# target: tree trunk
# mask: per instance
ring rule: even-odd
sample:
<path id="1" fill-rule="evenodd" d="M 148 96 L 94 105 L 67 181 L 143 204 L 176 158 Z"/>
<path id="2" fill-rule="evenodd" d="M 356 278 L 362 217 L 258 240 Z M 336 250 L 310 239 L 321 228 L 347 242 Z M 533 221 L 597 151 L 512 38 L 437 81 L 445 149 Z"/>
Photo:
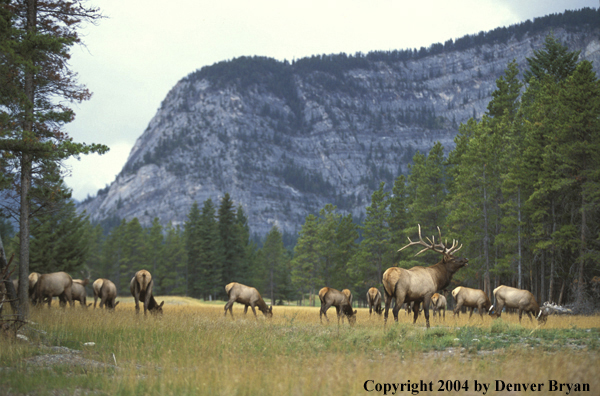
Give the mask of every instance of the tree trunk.
<path id="1" fill-rule="evenodd" d="M 521 213 L 520 190 L 520 186 L 518 189 L 517 201 L 518 215 L 518 225 L 517 229 L 518 233 L 518 271 L 517 288 L 522 289 L 522 256 L 521 233 Z"/>
<path id="2" fill-rule="evenodd" d="M 483 240 L 484 248 L 485 272 L 484 273 L 484 291 L 489 298 L 491 298 L 489 264 L 489 240 L 488 225 L 487 202 L 486 177 L 485 170 L 484 166 L 483 177 L 483 206 L 484 228 L 484 236 Z"/>
<path id="3" fill-rule="evenodd" d="M 582 307 L 583 303 L 584 295 L 584 280 L 583 275 L 585 258 L 586 246 L 585 228 L 586 228 L 585 193 L 582 189 L 581 223 L 581 242 L 579 264 L 576 303 L 578 307 Z"/>
<path id="4" fill-rule="evenodd" d="M 554 293 L 554 284 L 555 262 L 555 258 L 556 252 L 555 243 L 553 243 L 552 248 L 551 255 L 552 253 L 550 265 L 549 284 L 549 289 L 548 298 L 550 302 L 554 301 L 553 297 Z M 552 214 L 553 220 L 552 235 L 552 239 L 554 239 L 554 234 L 556 231 L 556 227 L 555 204 L 553 199 L 552 202 Z"/>

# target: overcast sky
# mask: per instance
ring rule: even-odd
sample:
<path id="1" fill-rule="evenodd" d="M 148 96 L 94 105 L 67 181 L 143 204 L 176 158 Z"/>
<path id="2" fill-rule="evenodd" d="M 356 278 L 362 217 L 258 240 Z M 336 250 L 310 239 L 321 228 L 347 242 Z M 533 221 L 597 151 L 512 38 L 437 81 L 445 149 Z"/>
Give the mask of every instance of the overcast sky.
<path id="1" fill-rule="evenodd" d="M 74 48 L 70 67 L 79 74 L 79 82 L 87 86 L 93 93 L 91 100 L 75 106 L 76 120 L 65 128 L 75 141 L 107 144 L 112 150 L 103 156 L 93 155 L 67 161 L 71 174 L 64 179 L 73 190 L 73 198 L 80 200 L 111 183 L 122 168 L 135 141 L 143 132 L 168 92 L 181 78 L 202 67 L 241 56 L 257 55 L 290 60 L 318 54 L 349 53 L 415 48 L 509 25 L 549 14 L 589 7 L 598 8 L 599 0 L 445 0 L 412 1 L 404 0 L 306 0 L 300 1 L 264 0 L 92 0 L 91 4 L 99 6 L 107 18 L 95 26 L 90 25 L 81 31 L 85 45 Z"/>

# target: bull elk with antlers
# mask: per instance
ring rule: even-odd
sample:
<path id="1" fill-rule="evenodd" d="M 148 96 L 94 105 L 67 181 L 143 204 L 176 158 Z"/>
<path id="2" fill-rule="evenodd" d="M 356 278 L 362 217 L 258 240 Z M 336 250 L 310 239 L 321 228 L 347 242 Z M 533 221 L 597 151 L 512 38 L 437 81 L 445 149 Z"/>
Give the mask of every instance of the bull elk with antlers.
<path id="1" fill-rule="evenodd" d="M 438 226 L 440 243 L 435 243 L 435 237 L 427 238 L 429 243 L 422 240 L 421 233 L 421 228 L 418 224 L 419 236 L 419 241 L 413 241 L 408 237 L 409 244 L 398 250 L 403 250 L 410 246 L 419 245 L 425 247 L 416 254 L 416 256 L 428 250 L 432 250 L 443 255 L 442 260 L 433 266 L 427 267 L 417 266 L 407 270 L 402 268 L 392 267 L 386 270 L 383 275 L 383 282 L 385 294 L 385 306 L 384 323 L 387 323 L 388 313 L 393 297 L 396 302 L 393 310 L 394 320 L 398 322 L 398 312 L 405 302 L 414 302 L 414 323 L 416 322 L 419 312 L 419 306 L 422 302 L 425 315 L 427 328 L 430 328 L 429 315 L 429 308 L 433 294 L 447 287 L 455 273 L 468 263 L 468 259 L 453 256 L 457 251 L 461 249 L 462 245 L 458 246 L 458 241 L 454 240 L 450 248 L 446 247 L 446 244 L 441 242 L 441 231 Z"/>

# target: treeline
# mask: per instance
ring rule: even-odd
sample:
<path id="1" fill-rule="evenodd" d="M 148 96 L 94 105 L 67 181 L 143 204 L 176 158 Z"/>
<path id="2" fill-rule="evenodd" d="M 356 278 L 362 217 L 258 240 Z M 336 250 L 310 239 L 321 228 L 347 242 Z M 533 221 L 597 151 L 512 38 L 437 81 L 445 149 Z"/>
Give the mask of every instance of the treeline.
<path id="1" fill-rule="evenodd" d="M 435 43 L 428 47 L 388 51 L 373 51 L 368 53 L 315 55 L 290 62 L 286 61 L 281 62 L 268 57 L 241 57 L 204 67 L 189 75 L 187 79 L 193 80 L 207 78 L 219 86 L 235 84 L 243 88 L 256 84 L 264 86 L 270 91 L 295 103 L 297 102 L 293 73 L 310 73 L 318 71 L 329 74 L 340 80 L 345 72 L 356 69 L 371 69 L 373 62 L 394 62 L 420 59 L 429 56 L 451 51 L 460 51 L 482 46 L 507 43 L 512 38 L 520 39 L 526 35 L 538 34 L 553 28 L 563 28 L 569 31 L 578 31 L 585 28 L 598 28 L 600 19 L 600 9 L 584 8 L 576 11 L 567 10 L 563 13 L 549 15 L 506 27 L 500 27 L 488 32 L 482 32 L 472 35 L 466 35 L 455 40 L 451 39 L 443 43 Z M 334 86 L 346 89 L 341 81 Z"/>

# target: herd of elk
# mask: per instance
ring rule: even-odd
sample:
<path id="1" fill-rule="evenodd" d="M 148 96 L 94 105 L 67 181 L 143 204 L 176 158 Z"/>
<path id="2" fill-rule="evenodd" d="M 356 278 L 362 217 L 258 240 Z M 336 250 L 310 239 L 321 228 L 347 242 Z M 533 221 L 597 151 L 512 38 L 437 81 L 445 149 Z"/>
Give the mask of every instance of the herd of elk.
<path id="1" fill-rule="evenodd" d="M 433 294 L 446 288 L 449 284 L 454 274 L 468 263 L 468 259 L 453 256 L 461 247 L 455 239 L 449 249 L 441 240 L 441 231 L 438 226 L 440 242 L 435 244 L 435 237 L 428 238 L 429 244 L 424 241 L 421 236 L 421 229 L 418 225 L 419 241 L 412 241 L 408 238 L 409 244 L 400 249 L 401 251 L 410 246 L 418 245 L 425 247 L 416 254 L 417 255 L 430 249 L 443 255 L 442 260 L 433 266 L 427 267 L 416 266 L 410 269 L 405 269 L 397 267 L 392 267 L 386 270 L 383 275 L 383 283 L 385 294 L 385 306 L 384 323 L 387 322 L 389 309 L 394 298 L 396 303 L 393 311 L 394 319 L 398 322 L 398 312 L 405 302 L 414 302 L 414 324 L 417 320 L 419 312 L 419 306 L 422 302 L 426 321 L 426 327 L 430 328 L 429 315 L 429 308 Z"/>
<path id="2" fill-rule="evenodd" d="M 224 314 L 226 317 L 228 309 L 233 319 L 232 305 L 236 302 L 245 305 L 244 312 L 245 316 L 247 313 L 248 307 L 251 307 L 256 319 L 257 317 L 255 306 L 268 318 L 273 317 L 272 310 L 272 306 L 268 307 L 257 290 L 257 289 L 235 282 L 225 285 L 225 290 L 228 296 L 228 301 L 224 308 Z"/>

